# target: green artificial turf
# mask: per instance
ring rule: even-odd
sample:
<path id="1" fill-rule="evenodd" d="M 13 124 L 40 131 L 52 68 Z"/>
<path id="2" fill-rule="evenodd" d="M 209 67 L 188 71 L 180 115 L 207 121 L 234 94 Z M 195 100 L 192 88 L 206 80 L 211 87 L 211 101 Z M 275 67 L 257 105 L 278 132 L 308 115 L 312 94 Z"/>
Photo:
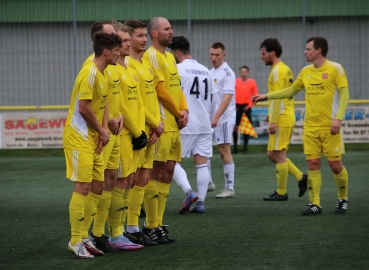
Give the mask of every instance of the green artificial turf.
<path id="1" fill-rule="evenodd" d="M 235 184 L 236 198 L 216 199 L 215 195 L 222 190 L 224 185 L 222 164 L 218 153 L 212 158 L 212 176 L 217 188 L 214 192 L 208 194 L 205 204 L 206 214 L 177 214 L 185 195 L 173 180 L 163 223 L 169 224 L 170 236 L 176 239 L 177 243 L 155 247 L 145 247 L 142 251 L 111 253 L 89 260 L 76 259 L 74 255 L 66 250 L 70 236 L 69 213 L 68 207 L 74 184 L 65 178 L 65 161 L 62 155 L 39 157 L 0 157 L 0 226 L 3 241 L 0 247 L 0 269 L 174 269 L 354 269 L 369 269 L 369 241 L 368 166 L 368 151 L 348 151 L 343 160 L 349 174 L 349 208 L 347 213 L 342 215 L 334 214 L 337 197 L 336 186 L 327 162 L 323 157 L 322 172 L 323 183 L 321 193 L 323 213 L 315 216 L 302 216 L 301 212 L 309 201 L 307 194 L 299 199 L 296 179 L 289 175 L 288 190 L 289 200 L 284 202 L 264 202 L 262 198 L 273 193 L 276 187 L 275 168 L 264 153 L 240 154 L 234 156 L 236 169 Z M 287 156 L 305 173 L 307 168 L 304 155 L 297 151 L 291 151 Z M 196 171 L 191 159 L 184 159 L 183 165 L 195 190 Z M 144 223 L 144 218 L 140 218 L 140 225 Z"/>

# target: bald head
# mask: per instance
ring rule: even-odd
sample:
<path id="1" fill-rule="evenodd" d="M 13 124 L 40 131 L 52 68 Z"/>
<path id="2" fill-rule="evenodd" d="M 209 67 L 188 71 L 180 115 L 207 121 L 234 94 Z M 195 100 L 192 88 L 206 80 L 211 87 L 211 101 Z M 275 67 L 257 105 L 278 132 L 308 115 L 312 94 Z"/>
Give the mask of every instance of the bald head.
<path id="1" fill-rule="evenodd" d="M 148 25 L 147 24 L 147 29 L 150 37 L 152 40 L 152 31 L 156 31 L 158 32 L 163 24 L 167 22 L 168 23 L 169 23 L 167 19 L 163 17 L 153 17 L 150 21 Z"/>

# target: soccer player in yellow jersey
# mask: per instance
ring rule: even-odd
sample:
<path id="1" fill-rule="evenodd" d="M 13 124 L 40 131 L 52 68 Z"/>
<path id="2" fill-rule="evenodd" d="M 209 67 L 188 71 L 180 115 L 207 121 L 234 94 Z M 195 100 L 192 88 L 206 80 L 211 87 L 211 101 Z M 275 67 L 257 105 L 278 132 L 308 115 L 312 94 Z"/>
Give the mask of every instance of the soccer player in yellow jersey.
<path id="1" fill-rule="evenodd" d="M 112 192 L 111 204 L 108 215 L 108 225 L 110 233 L 110 241 L 112 245 L 119 250 L 136 250 L 144 247 L 131 242 L 123 235 L 123 231 L 129 202 L 134 173 L 136 173 L 138 157 L 138 150 L 146 146 L 147 140 L 146 134 L 144 131 L 144 109 L 138 85 L 137 75 L 134 70 L 126 66 L 125 61 L 125 57 L 129 55 L 130 44 L 129 27 L 115 21 L 114 26 L 118 34 L 122 39 L 122 45 L 120 49 L 120 55 L 118 59 L 116 67 L 120 77 L 121 95 L 122 101 L 119 106 L 124 118 L 123 127 L 120 136 L 120 154 L 119 167 L 117 179 Z"/>
<path id="2" fill-rule="evenodd" d="M 152 214 L 157 212 L 157 199 L 150 199 L 157 196 L 157 186 L 155 182 L 151 182 L 147 190 L 145 188 L 152 177 L 152 172 L 154 155 L 156 144 L 158 138 L 164 130 L 164 126 L 160 118 L 159 104 L 155 87 L 154 76 L 150 63 L 145 60 L 141 59 L 141 53 L 145 51 L 147 40 L 147 33 L 146 24 L 137 20 L 130 20 L 123 23 L 132 28 L 131 34 L 131 41 L 130 56 L 126 56 L 126 64 L 137 72 L 140 90 L 145 109 L 145 131 L 149 137 L 149 142 L 146 147 L 140 150 L 139 162 L 137 171 L 135 175 L 134 184 L 131 194 L 131 199 L 128 208 L 126 237 L 132 242 L 146 246 L 158 245 L 139 230 L 139 217 L 144 199 L 149 202 L 146 203 L 147 219 L 147 224 L 150 224 L 150 220 L 154 218 L 156 222 L 157 215 Z"/>
<path id="3" fill-rule="evenodd" d="M 158 152 L 153 165 L 155 180 L 150 180 L 148 185 L 154 190 L 154 185 L 158 185 L 158 194 L 157 198 L 158 204 L 158 211 L 156 220 L 153 220 L 151 224 L 146 224 L 143 229 L 143 233 L 147 234 L 151 240 L 164 237 L 170 242 L 174 242 L 174 239 L 168 237 L 167 230 L 163 223 L 163 216 L 176 162 L 181 162 L 181 144 L 179 130 L 187 125 L 188 119 L 188 106 L 180 85 L 180 77 L 174 56 L 165 50 L 172 42 L 173 30 L 168 20 L 162 17 L 153 17 L 148 24 L 148 31 L 153 45 L 145 51 L 143 59 L 150 61 L 153 71 L 158 98 L 162 105 L 162 117 L 165 127 L 163 134 L 159 137 Z"/>
<path id="4" fill-rule="evenodd" d="M 95 248 L 90 238 L 82 239 L 82 226 L 89 227 L 92 221 L 99 200 L 103 191 L 104 182 L 104 161 L 101 153 L 104 146 L 108 144 L 110 135 L 108 129 L 108 105 L 106 104 L 108 91 L 108 82 L 104 75 L 104 71 L 108 64 L 112 64 L 116 63 L 119 52 L 119 48 L 121 41 L 120 37 L 115 34 L 97 33 L 94 37 L 94 42 L 93 46 L 95 53 L 95 57 L 93 61 L 82 68 L 76 79 L 74 88 L 71 97 L 70 106 L 63 136 L 63 144 L 66 160 L 66 177 L 74 181 L 74 189 L 69 207 L 71 228 L 71 239 L 67 248 L 80 258 L 94 258 L 86 249 L 84 245 Z"/>
<path id="5" fill-rule="evenodd" d="M 303 196 L 307 189 L 307 175 L 302 173 L 292 162 L 286 155 L 295 123 L 294 101 L 293 98 L 286 98 L 269 101 L 269 112 L 267 120 L 269 121 L 269 138 L 267 150 L 267 154 L 270 160 L 276 164 L 276 174 L 278 189 L 271 195 L 264 198 L 264 201 L 284 201 L 288 200 L 287 187 L 288 172 L 292 174 L 298 182 L 299 190 L 299 197 Z M 260 46 L 261 54 L 261 59 L 268 65 L 272 66 L 268 81 L 268 85 L 269 93 L 273 93 L 290 86 L 293 82 L 293 74 L 291 70 L 286 64 L 282 62 L 280 58 L 282 54 L 282 47 L 277 38 L 268 38 L 263 41 Z"/>
<path id="6" fill-rule="evenodd" d="M 91 253 L 96 254 L 100 251 L 105 252 L 119 251 L 109 244 L 108 238 L 104 234 L 105 225 L 110 205 L 112 192 L 116 179 L 119 165 L 120 149 L 120 138 L 119 134 L 123 125 L 123 118 L 121 112 L 119 111 L 122 100 L 120 97 L 120 87 L 119 74 L 117 73 L 115 65 L 109 65 L 104 71 L 105 76 L 108 80 L 108 96 L 107 101 L 109 108 L 109 120 L 108 124 L 110 133 L 110 139 L 108 145 L 103 150 L 104 161 L 105 165 L 104 178 L 104 190 L 98 203 L 94 219 L 92 232 L 90 236 L 88 236 L 89 227 L 82 227 L 82 237 L 88 237 L 99 251 L 90 247 L 86 246 Z M 113 26 L 114 21 L 96 21 L 91 27 L 91 37 L 92 41 L 95 34 L 100 32 L 109 33 L 116 33 L 116 32 Z M 95 54 L 94 53 L 88 57 L 83 64 L 83 66 L 93 61 L 94 60 Z"/>
<path id="7" fill-rule="evenodd" d="M 262 95 L 258 95 L 253 98 L 254 103 L 264 100 L 269 100 L 285 98 L 293 96 L 305 88 L 306 108 L 303 139 L 304 149 L 308 166 L 308 183 L 311 203 L 308 208 L 302 211 L 302 215 L 309 215 L 322 213 L 320 198 L 320 190 L 322 181 L 320 169 L 321 167 L 321 158 L 322 152 L 327 158 L 335 180 L 338 191 L 338 201 L 336 206 L 335 213 L 340 214 L 347 212 L 348 202 L 348 173 L 341 160 L 341 156 L 344 152 L 344 146 L 341 132 L 340 131 L 342 122 L 344 118 L 349 98 L 348 84 L 345 71 L 339 63 L 332 62 L 326 58 L 328 51 L 328 41 L 323 37 L 312 37 L 307 40 L 306 48 L 304 52 L 307 61 L 312 63 L 301 70 L 295 82 L 289 87 L 277 92 Z"/>

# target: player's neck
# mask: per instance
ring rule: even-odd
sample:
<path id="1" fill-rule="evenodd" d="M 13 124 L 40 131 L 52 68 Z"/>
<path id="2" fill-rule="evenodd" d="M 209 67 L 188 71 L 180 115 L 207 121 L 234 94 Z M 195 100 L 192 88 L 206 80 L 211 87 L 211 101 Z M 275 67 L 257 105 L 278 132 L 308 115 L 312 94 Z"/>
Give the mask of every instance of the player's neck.
<path id="1" fill-rule="evenodd" d="M 273 61 L 273 65 L 277 64 L 277 63 L 281 62 L 281 59 L 279 58 L 274 58 Z"/>
<path id="2" fill-rule="evenodd" d="M 108 65 L 108 63 L 105 58 L 100 56 L 101 57 L 94 57 L 94 60 L 93 61 L 97 67 L 97 68 L 103 75 L 105 69 Z"/>
<path id="3" fill-rule="evenodd" d="M 248 77 L 245 78 L 241 77 L 241 79 L 244 83 L 245 82 L 248 80 Z"/>
<path id="4" fill-rule="evenodd" d="M 140 52 L 138 52 L 131 50 L 130 52 L 130 56 L 136 60 L 140 62 L 141 62 Z"/>
<path id="5" fill-rule="evenodd" d="M 166 46 L 164 46 L 159 43 L 155 40 L 154 40 L 152 44 L 153 47 L 160 52 L 164 54 L 165 54 L 166 48 Z"/>
<path id="6" fill-rule="evenodd" d="M 313 62 L 315 68 L 319 68 L 325 63 L 326 59 L 325 57 L 320 57 L 315 60 Z"/>
<path id="7" fill-rule="evenodd" d="M 121 64 L 120 65 L 125 67 L 125 57 L 127 57 L 123 55 L 119 55 L 118 58 L 117 63 Z"/>

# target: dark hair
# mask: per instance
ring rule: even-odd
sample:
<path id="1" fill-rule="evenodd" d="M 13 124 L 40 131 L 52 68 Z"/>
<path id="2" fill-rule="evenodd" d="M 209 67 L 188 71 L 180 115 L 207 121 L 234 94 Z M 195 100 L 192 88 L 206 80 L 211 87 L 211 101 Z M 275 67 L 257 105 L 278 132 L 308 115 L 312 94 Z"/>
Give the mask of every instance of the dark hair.
<path id="1" fill-rule="evenodd" d="M 242 66 L 238 69 L 240 70 L 244 68 L 248 70 L 246 71 L 249 71 L 249 67 L 245 65 L 243 66 Z"/>
<path id="2" fill-rule="evenodd" d="M 128 20 L 123 23 L 124 24 L 130 27 L 134 30 L 142 28 L 146 28 L 146 24 L 138 20 Z"/>
<path id="3" fill-rule="evenodd" d="M 184 54 L 190 54 L 190 44 L 186 37 L 182 36 L 174 36 L 172 39 L 172 44 L 171 44 L 167 47 L 170 48 L 172 50 L 176 50 L 180 51 Z"/>
<path id="4" fill-rule="evenodd" d="M 93 37 L 96 33 L 104 31 L 103 30 L 103 28 L 105 24 L 112 24 L 112 20 L 106 20 L 104 21 L 96 21 L 91 27 L 91 38 L 93 41 Z"/>
<path id="5" fill-rule="evenodd" d="M 120 46 L 122 42 L 122 39 L 118 35 L 113 33 L 111 34 L 104 33 L 102 32 L 98 32 L 100 33 L 96 33 L 93 37 L 94 42 L 93 44 L 93 48 L 95 53 L 95 57 L 100 57 L 102 54 L 104 49 L 112 50 L 115 46 Z"/>
<path id="6" fill-rule="evenodd" d="M 223 43 L 219 42 L 216 42 L 212 44 L 210 48 L 216 49 L 220 49 L 219 48 L 223 50 L 224 52 L 225 50 L 225 45 Z"/>
<path id="7" fill-rule="evenodd" d="M 275 53 L 277 58 L 278 57 L 279 58 L 282 54 L 282 47 L 278 39 L 276 38 L 268 38 L 263 41 L 260 46 L 260 49 L 264 47 L 268 53 L 272 52 L 273 50 Z"/>
<path id="8" fill-rule="evenodd" d="M 315 36 L 316 37 L 312 37 L 307 40 L 306 43 L 313 41 L 313 46 L 315 50 L 320 49 L 321 49 L 321 53 L 323 57 L 326 57 L 327 54 L 329 49 L 328 43 L 327 39 L 323 37 Z"/>

